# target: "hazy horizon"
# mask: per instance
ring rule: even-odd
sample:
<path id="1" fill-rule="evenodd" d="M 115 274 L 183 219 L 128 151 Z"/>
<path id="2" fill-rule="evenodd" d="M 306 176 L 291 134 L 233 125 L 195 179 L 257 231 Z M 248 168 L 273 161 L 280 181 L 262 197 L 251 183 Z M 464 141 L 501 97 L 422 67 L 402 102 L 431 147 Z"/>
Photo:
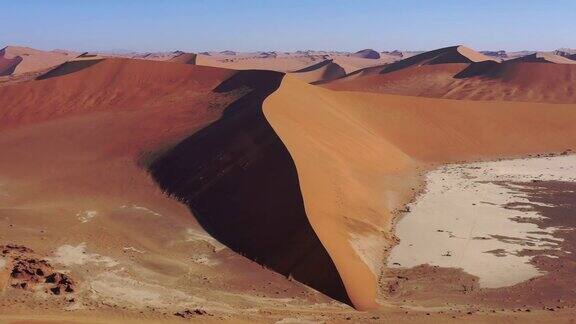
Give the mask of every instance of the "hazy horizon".
<path id="1" fill-rule="evenodd" d="M 0 46 L 13 45 L 27 46 L 44 50 L 63 49 L 82 51 L 131 51 L 138 52 L 182 50 L 194 52 L 232 50 L 241 52 L 315 50 L 354 52 L 368 47 L 379 51 L 404 50 L 412 51 L 427 50 L 461 44 L 477 50 L 542 51 L 575 47 L 573 35 L 576 29 L 571 22 L 576 3 L 560 0 L 543 7 L 539 1 L 485 1 L 481 5 L 451 0 L 436 3 L 420 0 L 409 3 L 393 1 L 281 1 L 182 1 L 176 0 L 159 3 L 152 1 L 115 1 L 81 2 L 65 0 L 54 3 L 33 0 L 2 4 L 6 28 L 0 29 Z"/>

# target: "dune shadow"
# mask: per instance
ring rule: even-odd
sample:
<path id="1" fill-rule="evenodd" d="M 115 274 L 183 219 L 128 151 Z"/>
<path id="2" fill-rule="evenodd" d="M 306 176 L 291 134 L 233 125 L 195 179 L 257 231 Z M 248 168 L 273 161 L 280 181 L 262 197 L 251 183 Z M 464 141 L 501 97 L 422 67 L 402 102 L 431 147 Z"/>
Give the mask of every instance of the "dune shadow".
<path id="1" fill-rule="evenodd" d="M 469 64 L 466 68 L 455 75 L 454 78 L 458 79 L 462 79 L 480 76 L 489 76 L 493 70 L 503 64 L 495 61 L 483 61 L 481 62 L 474 62 Z"/>
<path id="2" fill-rule="evenodd" d="M 240 71 L 214 89 L 215 92 L 248 91 L 245 95 L 227 107 L 220 119 L 189 137 L 151 163 L 150 172 L 163 190 L 186 204 L 207 232 L 236 252 L 287 277 L 291 277 L 341 302 L 351 303 L 335 265 L 310 224 L 306 214 L 295 164 L 287 149 L 266 119 L 262 109 L 264 99 L 279 87 L 284 74 L 268 71 Z"/>
<path id="3" fill-rule="evenodd" d="M 43 74 L 36 78 L 36 80 L 42 80 L 74 73 L 92 66 L 104 60 L 105 59 L 87 59 L 85 60 L 71 61 L 61 64 L 47 72 L 48 73 Z"/>

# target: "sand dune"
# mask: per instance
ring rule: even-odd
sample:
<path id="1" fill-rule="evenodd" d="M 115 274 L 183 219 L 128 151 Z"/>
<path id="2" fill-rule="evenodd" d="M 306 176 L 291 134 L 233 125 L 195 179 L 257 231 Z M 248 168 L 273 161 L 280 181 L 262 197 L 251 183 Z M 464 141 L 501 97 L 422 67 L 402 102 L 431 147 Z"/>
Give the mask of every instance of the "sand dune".
<path id="1" fill-rule="evenodd" d="M 129 110 L 155 107 L 169 103 L 177 107 L 185 106 L 187 98 L 185 90 L 214 87 L 225 78 L 233 73 L 233 71 L 188 65 L 183 66 L 166 62 L 158 62 L 113 58 L 109 58 L 89 66 L 84 66 L 76 72 L 56 77 L 9 86 L 0 87 L 0 95 L 4 108 L 0 113 L 0 120 L 4 128 L 59 117 L 110 109 L 118 110 Z M 62 69 L 72 69 L 85 61 L 81 60 L 69 65 L 63 65 Z M 57 68 L 54 73 L 58 74 L 62 70 Z"/>
<path id="2" fill-rule="evenodd" d="M 567 64 L 576 64 L 576 63 L 569 58 L 554 54 L 552 53 L 539 52 L 532 54 L 513 59 L 508 62 L 527 62 L 536 63 L 534 62 L 543 63 Z"/>
<path id="3" fill-rule="evenodd" d="M 207 231 L 234 250 L 263 265 L 306 284 L 342 302 L 350 303 L 337 270 L 311 226 L 305 213 L 296 169 L 288 151 L 264 117 L 262 110 L 262 101 L 280 85 L 283 75 L 279 73 L 259 71 L 248 71 L 239 73 L 219 86 L 215 91 L 226 93 L 251 88 L 250 92 L 227 108 L 221 119 L 187 139 L 155 161 L 151 168 L 154 177 L 167 192 L 186 202 Z"/>
<path id="4" fill-rule="evenodd" d="M 376 51 L 371 49 L 363 49 L 365 50 L 361 50 L 351 55 L 351 56 L 355 57 L 371 59 L 378 59 L 380 58 L 380 54 Z"/>
<path id="5" fill-rule="evenodd" d="M 303 69 L 294 72 L 291 74 L 308 83 L 313 83 L 324 82 L 337 79 L 342 77 L 346 75 L 344 68 L 330 59 L 312 65 Z"/>
<path id="6" fill-rule="evenodd" d="M 72 52 L 54 51 L 42 51 L 26 47 L 8 46 L 0 50 L 0 75 L 20 74 L 43 70 L 60 64 L 77 56 L 78 55 Z"/>
<path id="7" fill-rule="evenodd" d="M 431 54 L 425 53 L 384 67 L 378 72 L 379 67 L 357 72 L 325 85 L 328 88 L 332 89 L 431 97 L 474 100 L 498 100 L 561 103 L 576 103 L 575 93 L 576 67 L 572 64 L 548 64 L 540 62 L 535 63 L 513 60 L 506 61 L 502 63 L 491 60 L 457 63 L 463 57 L 456 55 L 457 60 L 450 60 L 446 63 L 428 64 L 436 59 L 439 52 L 444 53 L 447 49 L 435 51 Z M 455 51 L 453 46 L 451 53 Z"/>
<path id="8" fill-rule="evenodd" d="M 106 59 L 97 55 L 92 55 L 84 53 L 77 57 L 57 66 L 42 74 L 37 77 L 36 80 L 41 80 L 64 75 L 77 72 L 84 69 L 89 67 Z"/>
<path id="9" fill-rule="evenodd" d="M 197 55 L 193 53 L 182 53 L 177 56 L 176 56 L 169 60 L 171 62 L 187 64 L 196 64 Z"/>
<path id="10" fill-rule="evenodd" d="M 455 46 L 443 48 L 432 51 L 422 53 L 397 62 L 386 67 L 380 73 L 387 73 L 410 67 L 417 66 L 454 63 L 467 63 L 489 61 L 495 61 L 495 59 L 487 56 L 461 45 Z"/>
<path id="11" fill-rule="evenodd" d="M 0 232 L 2 244 L 15 243 L 27 246 L 59 268 L 67 271 L 79 285 L 70 303 L 70 295 L 50 296 L 10 287 L 2 292 L 1 321 L 10 320 L 14 311 L 21 312 L 24 321 L 34 318 L 41 321 L 47 311 L 55 315 L 46 320 L 77 322 L 80 313 L 86 312 L 91 319 L 102 318 L 101 323 L 125 323 L 127 316 L 156 322 L 160 320 L 177 321 L 176 313 L 190 307 L 203 309 L 211 313 L 201 318 L 216 321 L 234 316 L 231 321 L 269 321 L 269 315 L 250 315 L 254 306 L 299 309 L 299 305 L 329 303 L 328 298 L 294 281 L 290 281 L 224 248 L 205 232 L 185 205 L 163 193 L 144 167 L 155 157 L 219 118 L 225 108 L 244 95 L 243 90 L 217 93 L 214 89 L 234 75 L 235 71 L 170 63 L 123 59 L 106 59 L 87 68 L 71 73 L 42 80 L 4 86 L 0 91 L 0 151 Z M 0 268 L 0 281 L 11 270 Z M 328 308 L 343 310 L 340 306 L 325 304 Z M 66 311 L 67 307 L 80 309 Z"/>
<path id="12" fill-rule="evenodd" d="M 418 98 L 350 92 L 334 92 L 307 85 L 291 77 L 285 77 L 279 90 L 266 99 L 264 110 L 267 118 L 290 152 L 296 164 L 307 214 L 312 226 L 333 260 L 354 305 L 360 309 L 373 308 L 376 295 L 377 275 L 371 271 L 367 261 L 378 257 L 378 249 L 358 251 L 354 246 L 355 237 L 364 237 L 376 243 L 380 237 L 380 253 L 392 243 L 390 235 L 391 211 L 401 205 L 415 182 L 412 171 L 421 162 L 443 163 L 467 159 L 491 158 L 552 150 L 576 149 L 576 130 L 571 126 L 576 117 L 575 106 L 519 103 L 476 102 Z M 392 193 L 394 198 L 382 201 Z"/>

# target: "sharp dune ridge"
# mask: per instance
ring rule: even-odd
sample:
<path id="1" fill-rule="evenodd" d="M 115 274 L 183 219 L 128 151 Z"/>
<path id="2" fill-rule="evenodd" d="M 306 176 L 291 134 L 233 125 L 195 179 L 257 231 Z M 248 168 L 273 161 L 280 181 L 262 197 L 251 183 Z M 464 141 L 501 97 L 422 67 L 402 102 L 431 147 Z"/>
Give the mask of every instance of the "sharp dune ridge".
<path id="1" fill-rule="evenodd" d="M 385 260 L 395 243 L 394 225 L 399 213 L 423 186 L 423 173 L 438 166 L 465 161 L 481 161 L 548 153 L 576 151 L 576 66 L 563 56 L 539 53 L 503 62 L 459 45 L 419 54 L 394 62 L 372 50 L 361 50 L 359 55 L 285 56 L 280 53 L 246 55 L 229 51 L 207 55 L 181 52 L 141 59 L 78 54 L 44 67 L 31 79 L 0 86 L 0 170 L 0 218 L 6 239 L 30 246 L 40 255 L 55 262 L 54 252 L 66 242 L 65 251 L 89 247 L 94 259 L 111 260 L 111 267 L 61 264 L 79 283 L 76 301 L 103 318 L 130 310 L 129 317 L 150 316 L 149 320 L 164 319 L 192 305 L 202 314 L 202 302 L 217 320 L 280 321 L 303 310 L 315 320 L 341 321 L 343 317 L 358 321 L 404 319 L 407 302 L 395 298 Z M 445 305 L 446 295 L 424 295 L 417 290 L 406 293 L 416 300 L 431 298 L 423 307 Z M 510 320 L 507 313 L 488 315 L 491 303 L 480 298 L 470 301 L 487 312 L 477 319 Z M 12 75 L 23 61 L 1 54 L 0 70 Z M 26 299 L 22 309 L 33 309 L 35 298 L 8 287 L 2 292 Z M 132 284 L 101 286 L 102 276 L 113 274 Z M 521 315 L 515 320 L 550 319 L 547 312 Z M 453 315 L 447 310 L 428 318 L 448 321 Z M 426 321 L 428 308 L 409 319 Z M 10 310 L 10 303 L 0 304 L 0 313 Z M 134 287 L 153 287 L 152 293 Z M 267 311 L 256 314 L 252 309 L 260 307 Z M 112 312 L 104 301 L 119 308 Z M 225 246 L 216 248 L 212 237 Z M 65 313 L 59 305 L 52 313 Z M 570 309 L 560 315 L 570 318 Z M 355 312 L 346 305 L 369 313 Z"/>

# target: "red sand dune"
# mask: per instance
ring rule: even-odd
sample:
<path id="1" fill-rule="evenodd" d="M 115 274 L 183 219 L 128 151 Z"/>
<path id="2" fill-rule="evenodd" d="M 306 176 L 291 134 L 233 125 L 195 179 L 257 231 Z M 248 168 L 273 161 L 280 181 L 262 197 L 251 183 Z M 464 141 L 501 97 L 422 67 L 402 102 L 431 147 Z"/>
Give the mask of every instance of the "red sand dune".
<path id="1" fill-rule="evenodd" d="M 108 58 L 74 73 L 15 85 L 0 87 L 0 97 L 4 108 L 0 112 L 0 123 L 5 127 L 13 126 L 75 114 L 105 110 L 131 110 L 157 107 L 168 104 L 178 107 L 186 107 L 188 97 L 195 98 L 192 89 L 203 89 L 207 91 L 219 84 L 226 77 L 232 75 L 235 71 L 188 65 L 184 66 L 170 63 L 114 58 Z"/>
<path id="2" fill-rule="evenodd" d="M 564 103 L 576 103 L 576 64 L 550 64 L 538 62 L 529 62 L 512 60 L 501 63 L 491 60 L 481 61 L 479 56 L 469 55 L 475 58 L 474 62 L 470 59 L 463 59 L 463 55 L 449 55 L 454 59 L 446 60 L 447 56 L 441 54 L 447 52 L 455 54 L 455 47 L 445 49 L 424 53 L 390 65 L 385 67 L 379 72 L 375 69 L 369 69 L 366 73 L 360 72 L 324 85 L 331 89 L 407 95 L 443 98 L 478 100 L 501 100 Z M 436 62 L 440 56 L 442 63 L 430 64 Z"/>

